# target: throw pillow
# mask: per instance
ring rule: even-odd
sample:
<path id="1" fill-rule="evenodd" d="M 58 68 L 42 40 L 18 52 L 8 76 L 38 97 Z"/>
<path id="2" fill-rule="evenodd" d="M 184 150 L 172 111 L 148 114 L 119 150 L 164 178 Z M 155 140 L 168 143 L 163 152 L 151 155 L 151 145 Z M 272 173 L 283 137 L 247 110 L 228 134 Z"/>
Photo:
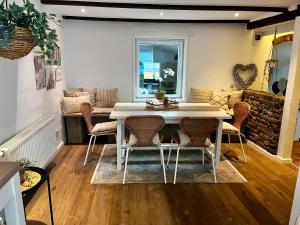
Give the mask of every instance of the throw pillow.
<path id="1" fill-rule="evenodd" d="M 115 104 L 117 99 L 117 88 L 113 88 L 115 89 L 97 89 L 96 94 L 96 105 L 97 107 L 106 108 L 110 108 L 114 107 Z"/>
<path id="2" fill-rule="evenodd" d="M 66 89 L 62 92 L 64 92 L 64 97 L 75 97 L 75 92 L 83 92 L 83 88 L 68 88 L 70 89 Z"/>
<path id="3" fill-rule="evenodd" d="M 81 112 L 81 108 L 80 107 L 82 103 L 86 102 L 90 103 L 89 100 L 89 95 L 85 95 L 87 96 L 73 97 L 63 97 L 63 103 L 64 113 L 77 113 Z"/>
<path id="4" fill-rule="evenodd" d="M 89 92 L 75 92 L 75 97 L 85 96 L 89 95 Z"/>
<path id="5" fill-rule="evenodd" d="M 94 107 L 96 106 L 96 90 L 94 87 L 93 89 L 89 89 L 88 92 L 89 93 L 91 106 Z"/>
<path id="6" fill-rule="evenodd" d="M 226 111 L 229 110 L 228 107 L 228 99 L 229 93 L 227 92 L 214 92 L 210 102 L 210 104 Z"/>
<path id="7" fill-rule="evenodd" d="M 228 105 L 229 109 L 232 109 L 234 105 L 234 104 L 238 103 L 242 101 L 244 91 L 240 90 L 242 91 L 232 91 L 229 96 L 228 101 Z"/>
<path id="8" fill-rule="evenodd" d="M 191 92 L 190 101 L 196 103 L 209 103 L 211 99 L 213 94 L 213 90 L 199 89 L 191 88 Z"/>

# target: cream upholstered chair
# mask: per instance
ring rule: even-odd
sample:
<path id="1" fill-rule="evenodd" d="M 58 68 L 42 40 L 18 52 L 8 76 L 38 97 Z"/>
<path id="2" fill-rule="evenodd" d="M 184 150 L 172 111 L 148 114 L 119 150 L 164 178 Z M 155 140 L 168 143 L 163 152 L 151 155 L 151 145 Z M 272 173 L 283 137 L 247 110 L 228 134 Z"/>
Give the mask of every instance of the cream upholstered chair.
<path id="1" fill-rule="evenodd" d="M 213 118 L 183 118 L 180 122 L 180 128 L 173 136 L 172 142 L 171 147 L 174 142 L 177 144 L 177 152 L 175 170 L 174 175 L 174 179 L 173 183 L 176 184 L 177 169 L 178 167 L 179 153 L 181 149 L 197 149 L 202 150 L 202 163 L 204 166 L 204 157 L 206 152 L 210 157 L 212 162 L 213 170 L 214 182 L 217 183 L 216 173 L 215 166 L 215 155 L 214 150 L 215 148 L 213 144 L 211 143 L 210 138 L 211 135 L 216 132 L 218 125 L 218 120 Z M 170 147 L 168 156 L 167 165 L 169 165 L 169 162 L 172 148 Z"/>
<path id="2" fill-rule="evenodd" d="M 229 145 L 231 144 L 230 137 L 232 135 L 236 135 L 240 138 L 239 139 L 241 146 L 244 159 L 244 162 L 246 162 L 246 157 L 243 145 L 241 136 L 243 135 L 241 132 L 241 128 L 243 124 L 247 118 L 250 112 L 250 105 L 244 102 L 242 102 L 234 104 L 233 108 L 234 116 L 234 122 L 235 123 L 231 124 L 227 122 L 223 122 L 223 134 L 227 134 L 228 136 Z"/>
<path id="3" fill-rule="evenodd" d="M 91 146 L 92 140 L 93 142 L 92 152 L 94 151 L 94 147 L 95 145 L 96 139 L 98 136 L 111 135 L 116 135 L 117 127 L 116 121 L 110 122 L 97 123 L 95 126 L 94 124 L 93 126 L 91 114 L 92 116 L 92 109 L 90 104 L 88 103 L 82 103 L 81 106 L 81 110 L 89 132 L 90 138 L 88 147 L 84 163 L 84 166 L 86 166 Z"/>
<path id="4" fill-rule="evenodd" d="M 166 182 L 166 178 L 164 160 L 163 149 L 160 142 L 160 138 L 158 132 L 163 128 L 165 124 L 164 119 L 160 116 L 131 116 L 126 118 L 125 123 L 125 127 L 130 131 L 129 137 L 126 138 L 127 144 L 125 162 L 124 175 L 123 180 L 123 184 L 125 184 L 126 180 L 127 167 L 129 154 L 130 151 L 142 149 L 146 149 L 147 147 L 156 148 L 160 150 L 161 163 L 163 170 L 163 175 L 165 184 Z"/>

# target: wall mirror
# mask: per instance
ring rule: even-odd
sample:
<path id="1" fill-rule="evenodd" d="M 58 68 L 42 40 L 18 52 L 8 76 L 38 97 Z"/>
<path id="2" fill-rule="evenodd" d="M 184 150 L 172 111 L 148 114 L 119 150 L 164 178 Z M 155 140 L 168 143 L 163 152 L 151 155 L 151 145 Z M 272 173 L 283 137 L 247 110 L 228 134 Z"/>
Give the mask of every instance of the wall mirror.
<path id="1" fill-rule="evenodd" d="M 272 58 L 265 63 L 269 63 L 268 67 L 269 69 L 269 82 L 268 89 L 270 93 L 279 94 L 277 95 L 285 96 L 289 69 L 290 61 L 292 46 L 293 34 L 289 34 L 274 39 L 272 43 L 273 44 L 272 51 Z"/>

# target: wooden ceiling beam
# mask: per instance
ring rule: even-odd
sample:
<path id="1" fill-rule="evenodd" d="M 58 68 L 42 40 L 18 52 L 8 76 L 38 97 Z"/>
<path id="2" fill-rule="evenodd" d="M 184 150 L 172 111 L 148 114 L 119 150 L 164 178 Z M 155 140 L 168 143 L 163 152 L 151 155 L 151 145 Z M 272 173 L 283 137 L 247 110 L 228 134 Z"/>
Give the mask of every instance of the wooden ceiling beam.
<path id="1" fill-rule="evenodd" d="M 192 23 L 196 24 L 203 23 L 242 23 L 246 24 L 250 21 L 246 20 L 192 20 L 166 19 L 147 19 L 127 18 L 114 18 L 96 17 L 92 17 L 72 16 L 63 16 L 64 19 L 69 20 L 74 20 L 93 21 L 102 21 L 121 22 L 133 22 L 152 23 Z"/>
<path id="2" fill-rule="evenodd" d="M 300 9 L 299 4 L 297 8 L 298 9 L 284 13 L 274 16 L 251 22 L 248 22 L 247 25 L 247 29 L 249 29 L 250 30 L 259 28 L 272 25 L 290 21 L 293 20 L 295 20 L 296 17 L 300 16 Z"/>

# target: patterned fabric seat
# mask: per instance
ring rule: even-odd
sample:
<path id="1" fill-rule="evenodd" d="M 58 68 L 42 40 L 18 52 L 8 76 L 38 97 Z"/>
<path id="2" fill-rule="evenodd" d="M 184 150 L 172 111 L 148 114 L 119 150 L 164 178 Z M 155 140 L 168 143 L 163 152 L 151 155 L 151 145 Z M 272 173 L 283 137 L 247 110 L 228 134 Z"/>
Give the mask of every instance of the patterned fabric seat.
<path id="1" fill-rule="evenodd" d="M 238 128 L 237 128 L 231 124 L 227 122 L 223 122 L 223 132 L 225 133 L 229 133 L 227 132 L 232 133 L 238 133 L 240 132 Z"/>
<path id="2" fill-rule="evenodd" d="M 111 121 L 113 122 L 109 122 L 97 123 L 92 130 L 91 133 L 94 134 L 101 132 L 116 132 L 117 128 L 117 124 L 116 121 Z"/>

